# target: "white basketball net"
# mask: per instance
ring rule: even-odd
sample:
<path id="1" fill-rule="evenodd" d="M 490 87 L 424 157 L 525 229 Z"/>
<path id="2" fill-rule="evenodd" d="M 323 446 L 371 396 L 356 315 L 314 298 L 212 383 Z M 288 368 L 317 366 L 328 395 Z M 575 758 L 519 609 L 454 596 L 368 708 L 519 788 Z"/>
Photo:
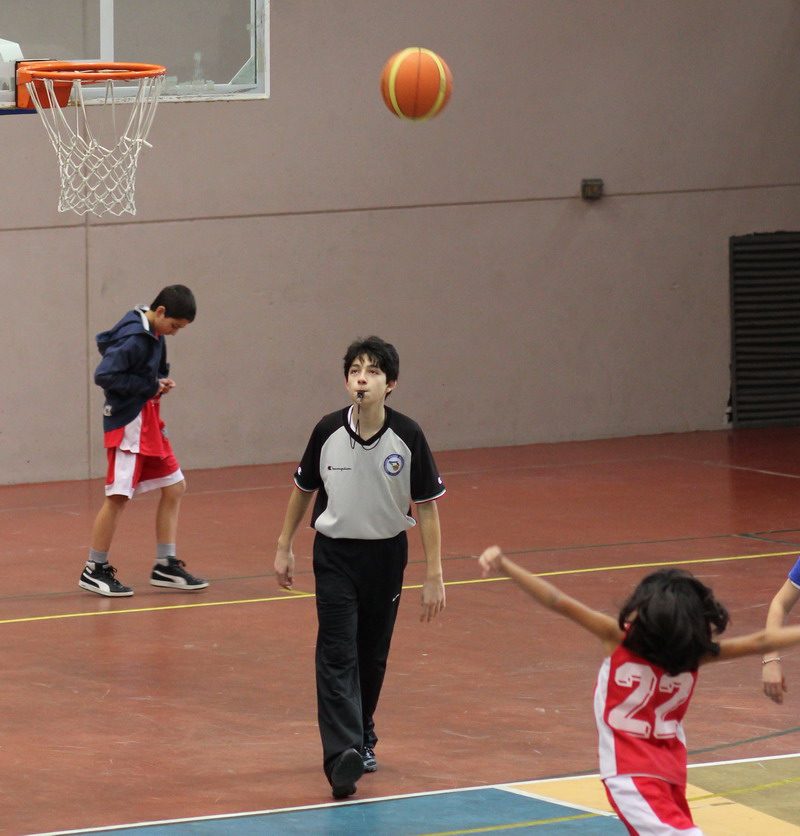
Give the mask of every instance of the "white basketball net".
<path id="1" fill-rule="evenodd" d="M 58 208 L 60 212 L 73 211 L 80 215 L 91 213 L 101 216 L 107 213 L 118 216 L 124 213 L 136 214 L 134 199 L 136 168 L 143 145 L 151 146 L 146 140 L 154 118 L 164 78 L 164 74 L 125 81 L 126 86 L 136 86 L 136 93 L 133 98 L 126 92 L 124 103 L 115 101 L 114 81 L 99 82 L 105 84 L 105 102 L 101 105 L 89 105 L 94 121 L 102 123 L 91 130 L 81 81 L 73 81 L 69 104 L 69 120 L 55 98 L 54 84 L 64 84 L 48 79 L 41 80 L 52 107 L 43 107 L 35 84 L 31 82 L 26 85 L 57 154 L 61 182 Z M 117 108 L 130 107 L 130 113 L 125 128 L 120 134 L 117 130 Z"/>

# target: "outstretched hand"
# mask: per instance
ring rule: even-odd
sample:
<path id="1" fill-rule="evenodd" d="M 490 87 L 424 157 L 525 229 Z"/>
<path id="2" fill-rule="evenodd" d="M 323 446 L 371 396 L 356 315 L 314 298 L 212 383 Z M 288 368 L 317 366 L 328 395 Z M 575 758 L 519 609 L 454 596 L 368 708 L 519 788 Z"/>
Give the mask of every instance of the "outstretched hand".
<path id="1" fill-rule="evenodd" d="M 502 562 L 504 556 L 499 546 L 495 545 L 486 549 L 478 558 L 479 565 L 481 569 L 483 578 L 485 578 L 494 573 L 503 573 L 503 567 Z"/>

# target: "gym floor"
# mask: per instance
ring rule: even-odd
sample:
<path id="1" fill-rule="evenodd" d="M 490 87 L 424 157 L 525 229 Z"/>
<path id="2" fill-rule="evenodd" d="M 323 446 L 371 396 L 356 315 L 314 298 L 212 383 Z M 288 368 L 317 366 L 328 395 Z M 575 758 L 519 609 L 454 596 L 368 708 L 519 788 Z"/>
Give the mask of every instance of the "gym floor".
<path id="1" fill-rule="evenodd" d="M 1 552 L 5 580 L 0 635 L 5 667 L 6 709 L 0 722 L 0 835 L 75 832 L 177 834 L 439 834 L 513 832 L 543 834 L 625 834 L 609 810 L 598 779 L 591 697 L 601 653 L 599 643 L 577 627 L 538 607 L 505 579 L 480 579 L 474 555 L 493 543 L 592 606 L 614 613 L 636 581 L 653 565 L 683 565 L 708 582 L 732 613 L 731 635 L 763 627 L 768 605 L 800 551 L 800 428 L 709 432 L 438 453 L 436 458 L 449 492 L 440 500 L 447 609 L 433 624 L 420 624 L 417 604 L 424 563 L 417 533 L 410 532 L 410 564 L 377 722 L 379 771 L 360 780 L 356 797 L 334 803 L 322 771 L 315 712 L 313 661 L 315 630 L 310 528 L 298 534 L 296 591 L 279 590 L 270 571 L 295 464 L 188 472 L 178 552 L 192 572 L 212 581 L 206 592 L 182 594 L 149 586 L 156 496 L 136 498 L 125 512 L 110 559 L 122 582 L 135 588 L 134 598 L 108 599 L 77 589 L 92 521 L 103 497 L 100 480 L 0 487 Z M 783 653 L 790 690 L 782 707 L 762 695 L 758 658 L 704 667 L 686 722 L 690 759 L 689 796 L 698 823 L 709 836 L 799 835 L 800 730 L 796 703 L 800 682 L 800 650 Z"/>

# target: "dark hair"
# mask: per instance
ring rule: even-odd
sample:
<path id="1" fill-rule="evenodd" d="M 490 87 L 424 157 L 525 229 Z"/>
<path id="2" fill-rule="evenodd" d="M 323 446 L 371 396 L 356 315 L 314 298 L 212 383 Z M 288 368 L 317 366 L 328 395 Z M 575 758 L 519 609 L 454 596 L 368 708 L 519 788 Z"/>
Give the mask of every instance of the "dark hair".
<path id="1" fill-rule="evenodd" d="M 165 316 L 175 319 L 194 321 L 196 314 L 196 303 L 195 298 L 191 290 L 183 285 L 175 284 L 162 289 L 150 306 L 150 310 L 155 310 L 162 305 L 165 309 Z"/>
<path id="2" fill-rule="evenodd" d="M 670 567 L 653 572 L 641 581 L 620 611 L 618 622 L 621 629 L 627 631 L 622 644 L 632 652 L 665 669 L 671 675 L 696 670 L 702 657 L 707 654 L 719 655 L 719 645 L 711 637 L 724 631 L 730 619 L 726 608 L 714 598 L 712 590 L 688 572 Z"/>
<path id="3" fill-rule="evenodd" d="M 399 356 L 393 345 L 376 336 L 371 336 L 364 339 L 359 338 L 350 344 L 344 357 L 344 375 L 347 380 L 350 368 L 355 360 L 362 356 L 367 356 L 370 361 L 385 373 L 387 382 L 393 382 L 397 380 L 399 375 Z"/>

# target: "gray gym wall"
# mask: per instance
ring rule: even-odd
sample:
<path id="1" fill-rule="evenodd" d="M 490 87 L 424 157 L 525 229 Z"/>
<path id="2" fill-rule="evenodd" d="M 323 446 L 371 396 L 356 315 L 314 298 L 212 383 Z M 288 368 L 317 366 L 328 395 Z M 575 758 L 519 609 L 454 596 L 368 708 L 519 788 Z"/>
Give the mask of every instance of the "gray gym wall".
<path id="1" fill-rule="evenodd" d="M 135 217 L 105 220 L 58 214 L 56 158 L 38 116 L 0 116 L 2 191 L 0 206 L 0 287 L 5 321 L 0 333 L 0 481 L 7 483 L 80 479 L 102 475 L 101 392 L 91 381 L 98 357 L 93 336 L 170 282 L 188 283 L 200 301 L 197 322 L 168 341 L 176 387 L 162 407 L 182 467 L 188 469 L 297 460 L 316 418 L 346 403 L 340 357 L 351 338 L 376 332 L 395 343 L 401 354 L 401 382 L 389 403 L 419 420 L 436 450 L 723 428 L 729 389 L 728 236 L 800 227 L 800 4 L 791 0 L 271 0 L 271 99 L 267 101 L 161 105 L 138 170 Z M 404 123 L 387 112 L 378 91 L 378 75 L 387 56 L 408 45 L 439 51 L 453 70 L 455 92 L 445 113 L 429 123 Z M 607 196 L 592 204 L 579 199 L 580 180 L 602 177 Z"/>

